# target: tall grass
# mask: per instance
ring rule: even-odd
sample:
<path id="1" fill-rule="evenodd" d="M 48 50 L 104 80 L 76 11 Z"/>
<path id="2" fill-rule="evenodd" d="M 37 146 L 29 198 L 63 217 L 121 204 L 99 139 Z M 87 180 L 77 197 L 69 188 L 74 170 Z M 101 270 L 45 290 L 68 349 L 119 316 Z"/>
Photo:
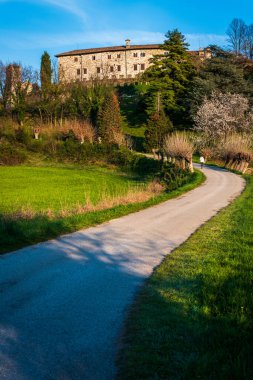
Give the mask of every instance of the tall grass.
<path id="1" fill-rule="evenodd" d="M 48 209 L 55 213 L 65 210 L 69 211 L 73 209 L 78 205 L 85 205 L 87 197 L 94 206 L 104 199 L 110 199 L 126 195 L 129 191 L 140 191 L 144 189 L 145 184 L 137 179 L 117 171 L 99 167 L 88 166 L 85 168 L 69 166 L 54 168 L 56 167 L 36 167 L 18 166 L 16 167 L 0 167 L 1 186 L 0 187 L 0 213 L 14 213 L 27 210 L 36 213 L 42 213 L 47 211 Z"/>

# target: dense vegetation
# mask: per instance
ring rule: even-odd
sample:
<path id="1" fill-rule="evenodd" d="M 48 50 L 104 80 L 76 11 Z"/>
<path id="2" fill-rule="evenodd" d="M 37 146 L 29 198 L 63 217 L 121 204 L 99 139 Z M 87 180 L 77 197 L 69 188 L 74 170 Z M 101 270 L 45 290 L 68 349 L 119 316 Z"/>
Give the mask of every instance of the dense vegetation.
<path id="1" fill-rule="evenodd" d="M 247 177 L 247 188 L 240 198 L 201 228 L 185 243 L 166 258 L 146 284 L 140 293 L 130 314 L 126 332 L 124 348 L 120 362 L 120 379 L 222 379 L 249 379 L 253 377 L 252 354 L 253 337 L 252 320 L 253 299 L 251 290 L 252 282 L 253 250 L 252 242 L 253 228 L 253 177 Z"/>

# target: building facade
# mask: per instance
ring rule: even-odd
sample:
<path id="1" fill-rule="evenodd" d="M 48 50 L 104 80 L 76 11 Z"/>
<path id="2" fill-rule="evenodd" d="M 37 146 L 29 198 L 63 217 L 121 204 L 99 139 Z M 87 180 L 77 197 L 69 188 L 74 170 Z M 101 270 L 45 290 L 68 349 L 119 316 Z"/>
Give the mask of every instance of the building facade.
<path id="1" fill-rule="evenodd" d="M 58 54 L 56 56 L 58 60 L 59 77 L 60 81 L 70 82 L 78 80 L 84 82 L 89 82 L 93 80 L 108 80 L 118 82 L 123 82 L 132 81 L 142 73 L 151 65 L 152 65 L 151 60 L 155 55 L 165 55 L 166 51 L 162 50 L 160 44 L 136 45 L 131 45 L 130 40 L 126 40 L 126 44 L 121 46 L 75 50 Z M 206 59 L 209 51 L 201 49 L 199 52 L 191 52 L 191 54 L 196 54 L 201 59 Z"/>

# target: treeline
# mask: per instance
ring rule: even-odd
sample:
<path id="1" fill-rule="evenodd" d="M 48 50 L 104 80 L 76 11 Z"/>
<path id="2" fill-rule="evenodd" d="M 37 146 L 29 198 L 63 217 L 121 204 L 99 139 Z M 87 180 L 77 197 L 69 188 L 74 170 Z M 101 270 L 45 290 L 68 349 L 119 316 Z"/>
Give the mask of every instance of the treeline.
<path id="1" fill-rule="evenodd" d="M 78 82 L 58 82 L 55 67 L 52 63 L 49 55 L 45 52 L 41 59 L 40 73 L 36 73 L 30 68 L 22 68 L 17 64 L 6 65 L 0 64 L 0 117 L 0 124 L 10 116 L 19 126 L 26 125 L 34 132 L 34 138 L 39 139 L 49 128 L 64 135 L 71 131 L 76 140 L 82 143 L 87 142 L 93 144 L 98 143 L 133 146 L 132 140 L 126 137 L 122 126 L 127 126 L 128 133 L 139 129 L 144 131 L 144 143 L 141 148 L 147 151 L 163 151 L 166 137 L 176 130 L 191 130 L 211 136 L 228 135 L 227 130 L 250 133 L 252 126 L 250 115 L 252 114 L 253 84 L 252 37 L 252 26 L 247 26 L 242 20 L 234 19 L 228 29 L 228 40 L 230 47 L 226 49 L 216 46 L 208 46 L 212 57 L 206 58 L 190 52 L 185 37 L 177 30 L 169 31 L 162 46 L 165 54 L 156 56 L 152 60 L 153 65 L 139 77 L 137 83 L 121 87 L 111 85 L 107 80 L 101 81 L 95 80 L 88 85 Z M 222 112 L 214 101 L 219 98 L 219 104 L 227 104 L 236 98 L 226 97 L 230 95 L 237 95 L 237 106 L 243 104 L 243 118 L 248 122 L 242 123 L 242 115 L 227 108 Z M 228 127 L 230 118 L 233 117 L 233 128 Z M 206 150 L 211 144 L 206 142 Z M 216 114 L 216 119 L 210 117 Z M 223 128 L 223 132 L 216 131 Z"/>

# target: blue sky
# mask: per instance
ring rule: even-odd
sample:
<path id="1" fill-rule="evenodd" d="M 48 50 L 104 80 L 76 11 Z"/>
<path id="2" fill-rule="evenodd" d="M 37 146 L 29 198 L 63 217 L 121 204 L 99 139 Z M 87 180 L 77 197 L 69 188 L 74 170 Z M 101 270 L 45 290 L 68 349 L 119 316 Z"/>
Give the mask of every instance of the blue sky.
<path id="1" fill-rule="evenodd" d="M 24 64 L 39 67 L 41 55 L 45 49 L 52 55 L 65 51 L 82 48 L 123 44 L 126 37 L 130 38 L 133 44 L 144 43 L 159 43 L 163 41 L 165 33 L 169 30 L 176 28 L 185 34 L 192 49 L 197 49 L 201 46 L 206 46 L 211 43 L 216 43 L 223 46 L 227 45 L 225 33 L 228 25 L 234 17 L 242 18 L 247 23 L 253 23 L 253 0 L 243 0 L 241 4 L 236 0 L 214 0 L 210 1 L 196 0 L 100 0 L 0 0 L 0 60 L 5 62 L 20 61 Z"/>

